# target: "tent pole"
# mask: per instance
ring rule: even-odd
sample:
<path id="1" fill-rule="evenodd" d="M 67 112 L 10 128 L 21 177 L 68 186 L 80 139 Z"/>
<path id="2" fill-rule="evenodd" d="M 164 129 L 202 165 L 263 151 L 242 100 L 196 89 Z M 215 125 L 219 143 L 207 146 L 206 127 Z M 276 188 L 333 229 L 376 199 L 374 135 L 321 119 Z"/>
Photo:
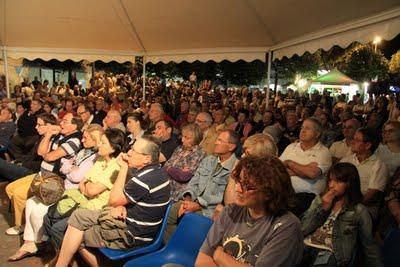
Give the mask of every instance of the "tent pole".
<path id="1" fill-rule="evenodd" d="M 143 100 L 147 99 L 146 98 L 145 94 L 146 90 L 145 86 L 146 88 L 146 59 L 144 55 L 143 57 L 143 77 L 142 75 L 143 79 L 143 84 L 142 88 L 143 92 L 142 91 L 143 96 Z"/>
<path id="2" fill-rule="evenodd" d="M 271 70 L 272 54 L 272 50 L 269 50 L 268 52 L 267 75 L 267 83 L 266 100 L 266 111 L 268 108 L 269 103 L 270 89 L 270 82 Z"/>
<path id="3" fill-rule="evenodd" d="M 8 65 L 6 49 L 3 46 L 2 48 L 4 63 L 4 68 L 6 81 L 5 81 L 6 83 L 7 97 L 10 98 L 10 93 L 9 82 L 9 78 Z"/>

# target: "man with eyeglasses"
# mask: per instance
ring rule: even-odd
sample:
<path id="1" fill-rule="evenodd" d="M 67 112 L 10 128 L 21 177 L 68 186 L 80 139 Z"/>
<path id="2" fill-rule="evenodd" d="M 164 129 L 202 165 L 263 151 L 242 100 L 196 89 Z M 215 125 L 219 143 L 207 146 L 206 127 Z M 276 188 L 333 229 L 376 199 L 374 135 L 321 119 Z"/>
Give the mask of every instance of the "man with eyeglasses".
<path id="1" fill-rule="evenodd" d="M 356 119 L 349 119 L 343 123 L 342 131 L 344 138 L 343 140 L 334 142 L 329 149 L 331 154 L 333 158 L 333 162 L 337 162 L 343 158 L 343 157 L 348 156 L 352 154 L 351 146 L 354 135 L 357 129 L 361 126 L 360 122 Z"/>
<path id="2" fill-rule="evenodd" d="M 215 143 L 214 152 L 215 156 L 211 155 L 204 158 L 200 163 L 188 185 L 188 189 L 181 193 L 181 201 L 174 204 L 168 217 L 168 222 L 164 238 L 164 242 L 168 241 L 172 234 L 175 230 L 178 222 L 185 213 L 196 212 L 208 217 L 212 216 L 217 205 L 222 202 L 225 189 L 227 185 L 230 173 L 237 159 L 234 153 L 240 142 L 238 135 L 233 130 L 225 130 L 220 133 Z"/>
<path id="3" fill-rule="evenodd" d="M 121 153 L 118 159 L 120 170 L 110 194 L 108 205 L 111 207 L 109 215 L 116 221 L 120 221 L 124 226 L 107 228 L 102 226 L 99 218 L 104 211 L 99 210 L 93 211 L 77 209 L 71 216 L 68 222 L 68 227 L 56 266 L 67 266 L 76 252 L 79 251 L 84 260 L 92 266 L 102 266 L 95 255 L 86 248 L 101 247 L 107 247 L 115 249 L 126 249 L 150 244 L 154 239 L 162 223 L 170 198 L 170 184 L 167 174 L 158 161 L 160 150 L 158 142 L 154 137 L 145 136 L 138 139 L 127 154 Z M 131 176 L 127 176 L 129 167 L 134 170 Z"/>
<path id="4" fill-rule="evenodd" d="M 280 157 L 291 176 L 291 182 L 296 194 L 295 196 L 296 200 L 295 206 L 292 212 L 297 216 L 301 216 L 305 210 L 306 211 L 317 194 L 322 193 L 326 186 L 326 181 L 325 176 L 332 164 L 332 158 L 328 149 L 319 141 L 322 131 L 322 126 L 318 119 L 313 117 L 305 120 L 301 128 L 299 138 L 300 141 L 290 144 L 284 151 Z"/>
<path id="5" fill-rule="evenodd" d="M 345 157 L 340 161 L 351 163 L 356 166 L 359 173 L 361 190 L 363 196 L 363 204 L 367 206 L 373 221 L 377 220 L 380 201 L 382 199 L 389 177 L 388 170 L 385 164 L 376 156 L 375 152 L 379 144 L 378 135 L 374 129 L 364 127 L 358 129 L 355 133 L 351 148 L 354 154 Z"/>
<path id="6" fill-rule="evenodd" d="M 91 111 L 89 107 L 86 103 L 82 103 L 81 105 L 80 103 L 77 109 L 77 114 L 81 119 L 83 123 L 82 132 L 86 130 L 89 125 L 92 124 L 94 117 L 91 113 Z"/>

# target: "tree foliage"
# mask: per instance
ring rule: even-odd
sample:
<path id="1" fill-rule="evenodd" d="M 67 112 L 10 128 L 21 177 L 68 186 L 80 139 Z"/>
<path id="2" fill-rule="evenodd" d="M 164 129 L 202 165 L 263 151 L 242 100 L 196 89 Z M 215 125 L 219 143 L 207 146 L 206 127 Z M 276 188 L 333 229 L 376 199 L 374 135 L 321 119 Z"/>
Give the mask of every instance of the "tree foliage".
<path id="1" fill-rule="evenodd" d="M 344 62 L 343 71 L 352 78 L 358 81 L 368 81 L 373 79 L 378 76 L 380 80 L 387 79 L 388 67 L 388 62 L 381 52 L 375 52 L 371 46 L 359 44 L 345 54 L 344 58 Z"/>
<path id="2" fill-rule="evenodd" d="M 400 51 L 396 52 L 398 53 L 393 54 L 389 63 L 389 72 L 392 74 L 398 74 L 396 75 L 400 76 Z"/>

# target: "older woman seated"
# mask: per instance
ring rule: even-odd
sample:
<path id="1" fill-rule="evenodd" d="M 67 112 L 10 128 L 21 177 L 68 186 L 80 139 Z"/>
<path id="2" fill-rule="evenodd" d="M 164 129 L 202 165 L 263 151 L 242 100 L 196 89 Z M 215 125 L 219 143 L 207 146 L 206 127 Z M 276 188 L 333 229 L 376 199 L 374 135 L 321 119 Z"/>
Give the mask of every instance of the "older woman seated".
<path id="1" fill-rule="evenodd" d="M 202 134 L 201 130 L 199 126 L 195 124 L 188 124 L 182 128 L 182 145 L 177 148 L 174 152 L 169 160 L 165 163 L 164 167 L 168 174 L 171 182 L 171 197 L 174 201 L 178 201 L 181 193 L 187 189 L 187 185 L 192 177 L 200 162 L 204 157 L 206 155 L 199 145 L 202 140 Z"/>
<path id="2" fill-rule="evenodd" d="M 294 266 L 300 263 L 303 252 L 303 238 L 300 221 L 289 211 L 289 207 L 294 198 L 294 191 L 291 185 L 290 177 L 283 163 L 274 156 L 259 157 L 247 156 L 240 160 L 233 172 L 233 178 L 236 184 L 236 196 L 235 203 L 224 208 L 222 212 L 211 228 L 201 248 L 196 261 L 196 266 L 287 266 Z"/>
<path id="3" fill-rule="evenodd" d="M 246 139 L 243 145 L 243 153 L 242 157 L 249 156 L 257 156 L 259 157 L 271 155 L 278 156 L 278 150 L 273 139 L 270 135 L 266 134 L 255 134 Z M 235 199 L 235 183 L 232 177 L 230 177 L 228 183 L 227 187 L 224 194 L 224 203 L 225 205 L 229 204 L 234 203 Z M 222 207 L 220 206 L 215 210 L 220 211 Z"/>

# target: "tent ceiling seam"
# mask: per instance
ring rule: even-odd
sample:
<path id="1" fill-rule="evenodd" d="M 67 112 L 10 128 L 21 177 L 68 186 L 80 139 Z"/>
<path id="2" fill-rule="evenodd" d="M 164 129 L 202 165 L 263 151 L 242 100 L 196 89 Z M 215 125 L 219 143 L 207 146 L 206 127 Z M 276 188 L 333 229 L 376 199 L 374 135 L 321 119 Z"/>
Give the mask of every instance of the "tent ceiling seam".
<path id="1" fill-rule="evenodd" d="M 134 33 L 144 53 L 146 53 L 146 48 L 145 48 L 141 39 L 132 21 L 131 17 L 130 17 L 128 12 L 123 2 L 123 0 L 119 0 L 120 4 L 128 20 L 132 30 Z"/>
<path id="2" fill-rule="evenodd" d="M 274 43 L 276 42 L 276 38 L 273 36 L 271 32 L 267 26 L 263 21 L 259 13 L 253 6 L 249 1 L 250 0 L 243 0 L 244 4 L 253 14 L 260 25 L 262 25 L 262 29 L 263 28 L 265 33 L 267 36 L 267 37 L 271 39 L 272 43 Z"/>

